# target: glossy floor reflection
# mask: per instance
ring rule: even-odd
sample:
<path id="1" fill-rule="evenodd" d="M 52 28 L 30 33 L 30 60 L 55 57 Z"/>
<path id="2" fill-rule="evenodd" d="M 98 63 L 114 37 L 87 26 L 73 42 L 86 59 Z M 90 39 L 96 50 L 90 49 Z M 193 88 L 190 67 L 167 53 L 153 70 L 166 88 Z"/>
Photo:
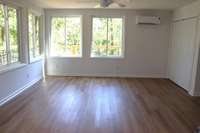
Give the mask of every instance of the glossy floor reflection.
<path id="1" fill-rule="evenodd" d="M 142 79 L 120 78 L 92 78 L 70 77 L 48 77 L 47 79 L 37 84 L 28 91 L 23 94 L 10 103 L 0 108 L 0 133 L 193 133 L 195 129 L 200 123 L 200 111 L 199 98 L 192 98 L 180 88 L 168 80 L 162 79 Z"/>

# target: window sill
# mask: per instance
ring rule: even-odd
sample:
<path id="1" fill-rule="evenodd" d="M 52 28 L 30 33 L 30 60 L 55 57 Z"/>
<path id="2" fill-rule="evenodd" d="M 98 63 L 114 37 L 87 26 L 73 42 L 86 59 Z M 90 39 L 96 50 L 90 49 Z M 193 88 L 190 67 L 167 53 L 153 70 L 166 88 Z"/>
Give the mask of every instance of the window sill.
<path id="1" fill-rule="evenodd" d="M 73 57 L 63 56 L 51 56 L 47 58 L 54 59 L 60 58 L 67 59 L 81 59 L 83 57 L 81 56 L 73 56 L 75 57 L 71 56 Z"/>
<path id="2" fill-rule="evenodd" d="M 41 56 L 36 58 L 31 58 L 30 60 L 30 64 L 38 62 L 43 60 L 43 57 Z"/>
<path id="3" fill-rule="evenodd" d="M 111 57 L 101 56 L 97 57 L 99 56 L 93 56 L 89 58 L 94 59 L 124 59 L 124 56 L 116 57 Z"/>
<path id="4" fill-rule="evenodd" d="M 15 70 L 23 67 L 27 65 L 26 64 L 20 63 L 13 63 L 15 64 L 5 65 L 0 67 L 0 74 L 6 73 L 7 72 L 14 71 Z"/>

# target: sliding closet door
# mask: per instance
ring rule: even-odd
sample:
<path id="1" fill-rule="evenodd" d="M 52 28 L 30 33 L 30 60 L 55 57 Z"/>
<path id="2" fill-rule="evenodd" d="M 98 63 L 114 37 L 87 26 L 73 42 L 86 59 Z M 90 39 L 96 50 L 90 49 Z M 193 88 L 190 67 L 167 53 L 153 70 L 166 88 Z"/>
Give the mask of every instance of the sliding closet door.
<path id="1" fill-rule="evenodd" d="M 195 46 L 195 40 L 197 24 L 197 20 L 196 18 L 192 18 L 192 19 L 183 20 L 183 21 L 174 22 L 173 24 L 172 31 L 173 29 L 172 38 L 172 43 L 170 51 L 169 74 L 171 80 L 172 80 L 182 87 L 188 91 L 190 91 L 191 87 L 191 81 L 193 66 L 194 62 Z"/>

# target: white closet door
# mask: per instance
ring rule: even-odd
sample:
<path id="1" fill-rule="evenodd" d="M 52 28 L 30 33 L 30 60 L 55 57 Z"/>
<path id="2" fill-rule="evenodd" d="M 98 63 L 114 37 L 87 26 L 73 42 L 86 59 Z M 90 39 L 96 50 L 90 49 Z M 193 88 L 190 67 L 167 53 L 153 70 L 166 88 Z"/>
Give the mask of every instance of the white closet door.
<path id="1" fill-rule="evenodd" d="M 197 19 L 193 18 L 194 19 L 190 19 L 182 21 L 176 22 L 173 24 L 172 43 L 170 54 L 170 66 L 169 75 L 171 80 L 172 80 L 182 87 L 188 91 L 190 91 L 191 87 L 191 81 L 193 66 L 193 62 L 195 51 L 195 40 L 197 24 Z"/>

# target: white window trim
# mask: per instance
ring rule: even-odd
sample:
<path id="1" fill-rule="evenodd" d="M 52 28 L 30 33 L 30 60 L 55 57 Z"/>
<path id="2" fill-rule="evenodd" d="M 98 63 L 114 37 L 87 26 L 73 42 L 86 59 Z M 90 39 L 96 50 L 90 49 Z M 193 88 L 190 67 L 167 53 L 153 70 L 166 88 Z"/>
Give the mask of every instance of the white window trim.
<path id="1" fill-rule="evenodd" d="M 95 15 L 91 16 L 91 32 L 90 30 L 91 34 L 90 41 L 91 42 L 90 47 L 90 58 L 95 59 L 95 58 L 98 59 L 124 59 L 125 57 L 125 37 L 126 31 L 125 31 L 126 29 L 125 24 L 126 26 L 125 16 L 119 15 Z M 93 18 L 122 18 L 122 52 L 121 56 L 92 56 L 92 52 L 93 40 Z"/>
<path id="2" fill-rule="evenodd" d="M 41 54 L 42 53 L 41 50 L 42 47 L 41 42 L 41 29 L 40 24 L 41 14 L 39 14 L 31 10 L 29 10 L 28 13 L 28 18 L 30 13 L 31 14 L 34 16 L 33 18 L 35 22 L 35 17 L 39 17 L 39 44 L 40 50 L 39 48 L 40 55 L 35 57 L 31 58 L 30 53 L 30 47 L 29 43 L 30 41 L 28 36 L 28 52 L 29 62 L 30 64 L 35 62 L 40 61 L 44 58 L 43 57 Z M 35 48 L 35 33 L 34 31 L 32 38 L 34 39 L 32 41 L 33 45 L 34 50 Z M 30 21 L 29 23 L 29 17 L 28 20 L 28 35 L 29 33 L 29 25 Z M 35 28 L 35 26 L 36 25 L 32 24 L 32 27 Z M 35 49 L 34 52 L 35 54 Z M 35 29 L 34 30 L 35 32 Z"/>
<path id="3" fill-rule="evenodd" d="M 50 18 L 49 29 L 50 33 L 49 31 L 49 39 L 48 54 L 48 58 L 82 58 L 83 56 L 83 16 L 81 15 L 52 15 Z M 52 37 L 52 18 L 56 17 L 54 18 L 59 17 L 57 18 L 62 17 L 79 17 L 80 19 L 80 24 L 81 22 L 80 27 L 81 25 L 80 29 L 81 27 L 80 32 L 80 38 L 81 36 L 80 41 L 80 55 L 78 56 L 52 56 L 50 52 L 51 50 L 51 45 L 52 39 L 51 41 Z"/>
<path id="4" fill-rule="evenodd" d="M 10 71 L 17 68 L 25 65 L 25 64 L 21 62 L 21 54 L 22 56 L 21 49 L 21 24 L 20 26 L 21 22 L 21 19 L 20 8 L 17 6 L 13 4 L 7 2 L 1 1 L 0 0 L 0 4 L 4 6 L 6 6 L 6 8 L 10 7 L 16 9 L 17 21 L 17 37 L 18 53 L 18 60 L 17 62 L 13 62 L 12 64 L 11 59 L 7 54 L 7 64 L 3 65 L 0 65 L 0 74 L 2 74 L 2 73 Z M 8 28 L 8 20 L 5 20 L 5 29 L 7 33 L 6 38 L 6 45 L 7 45 L 6 47 L 10 49 Z M 6 51 L 8 51 L 7 48 Z"/>

